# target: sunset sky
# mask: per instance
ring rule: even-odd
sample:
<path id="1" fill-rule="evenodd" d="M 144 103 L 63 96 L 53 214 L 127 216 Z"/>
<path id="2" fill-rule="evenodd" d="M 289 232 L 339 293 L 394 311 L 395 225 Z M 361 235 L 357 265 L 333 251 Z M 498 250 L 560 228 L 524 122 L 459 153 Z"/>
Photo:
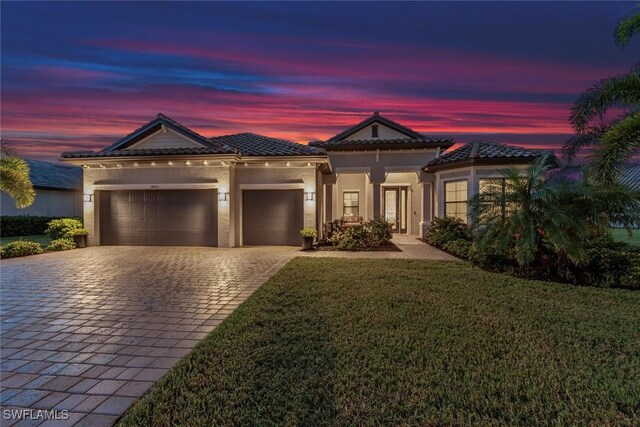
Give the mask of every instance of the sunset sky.
<path id="1" fill-rule="evenodd" d="M 612 33 L 617 21 L 632 11 L 636 3 L 214 3 L 90 2 L 47 3 L 3 2 L 1 17 L 1 64 L 2 138 L 28 158 L 54 159 L 63 151 L 102 148 L 162 112 L 206 136 L 248 131 L 303 142 L 332 136 L 375 111 L 433 137 L 451 137 L 457 142 L 486 140 L 557 149 L 570 134 L 568 109 L 579 93 L 598 79 L 628 70 L 639 58 L 640 42 L 623 49 L 614 46 Z"/>

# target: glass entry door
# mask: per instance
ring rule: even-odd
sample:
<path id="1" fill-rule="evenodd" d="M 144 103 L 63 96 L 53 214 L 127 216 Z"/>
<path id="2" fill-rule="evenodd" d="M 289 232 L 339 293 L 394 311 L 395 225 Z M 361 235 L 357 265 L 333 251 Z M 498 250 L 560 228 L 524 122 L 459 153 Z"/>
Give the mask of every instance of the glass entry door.
<path id="1" fill-rule="evenodd" d="M 406 215 L 407 209 L 407 187 L 384 187 L 384 219 L 391 224 L 393 233 L 407 233 L 407 219 Z"/>

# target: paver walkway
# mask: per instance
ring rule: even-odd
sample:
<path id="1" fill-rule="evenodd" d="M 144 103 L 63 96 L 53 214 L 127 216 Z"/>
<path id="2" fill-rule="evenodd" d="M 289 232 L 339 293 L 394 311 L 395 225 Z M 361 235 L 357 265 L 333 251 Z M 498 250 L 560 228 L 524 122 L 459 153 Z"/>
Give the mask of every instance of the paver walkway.
<path id="1" fill-rule="evenodd" d="M 98 247 L 1 261 L 0 294 L 1 339 L 0 346 L 0 401 L 2 426 L 13 425 L 17 421 L 7 420 L 7 410 L 49 410 L 68 411 L 69 419 L 60 421 L 24 420 L 18 425 L 76 425 L 97 426 L 113 424 L 134 401 L 274 273 L 294 256 L 339 257 L 409 258 L 449 260 L 455 258 L 418 240 L 413 236 L 395 236 L 393 241 L 403 252 L 302 252 L 292 247 L 200 248 L 192 247 Z M 39 412 L 31 412 L 26 415 L 37 416 Z"/>
<path id="2" fill-rule="evenodd" d="M 5 427 L 16 422 L 5 419 L 12 415 L 5 410 L 68 410 L 70 419 L 57 422 L 47 421 L 42 425 L 111 425 L 145 391 L 228 315 L 272 274 L 298 253 L 297 248 L 261 247 L 226 249 L 218 248 L 164 247 L 93 247 L 85 249 L 1 261 L 1 333 L 0 424 Z M 44 420 L 27 422 L 18 425 L 39 425 Z M 43 414 L 31 411 L 31 418 Z"/>

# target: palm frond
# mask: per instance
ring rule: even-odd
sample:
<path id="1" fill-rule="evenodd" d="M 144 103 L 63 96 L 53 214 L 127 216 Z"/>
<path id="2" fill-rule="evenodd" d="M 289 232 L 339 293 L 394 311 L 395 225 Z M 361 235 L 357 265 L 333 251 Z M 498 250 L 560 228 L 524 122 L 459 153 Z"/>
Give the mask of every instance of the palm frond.
<path id="1" fill-rule="evenodd" d="M 615 41 L 618 46 L 625 47 L 636 33 L 640 32 L 640 12 L 635 12 L 621 20 L 616 27 L 614 33 L 614 37 Z"/>
<path id="2" fill-rule="evenodd" d="M 613 125 L 600 137 L 598 145 L 590 161 L 591 166 L 590 170 L 596 179 L 606 183 L 614 182 L 623 170 L 624 163 L 635 153 L 640 149 L 640 111 L 627 116 Z"/>
<path id="3" fill-rule="evenodd" d="M 634 70 L 630 72 L 601 80 L 595 84 L 578 98 L 571 109 L 569 120 L 576 133 L 584 133 L 588 126 L 593 125 L 592 122 L 596 117 L 602 119 L 608 110 L 613 107 L 637 107 L 640 103 L 640 72 Z"/>

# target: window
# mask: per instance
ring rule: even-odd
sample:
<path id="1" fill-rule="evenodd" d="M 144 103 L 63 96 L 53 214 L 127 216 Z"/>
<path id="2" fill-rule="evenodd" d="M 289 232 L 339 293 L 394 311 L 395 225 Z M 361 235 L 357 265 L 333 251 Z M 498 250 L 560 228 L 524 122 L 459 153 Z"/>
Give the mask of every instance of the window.
<path id="1" fill-rule="evenodd" d="M 485 178 L 479 180 L 479 191 L 482 196 L 483 194 L 483 212 L 489 215 L 495 215 L 499 214 L 503 217 L 506 215 L 507 211 L 511 211 L 514 207 L 513 203 L 508 202 L 507 185 L 506 178 Z"/>
<path id="2" fill-rule="evenodd" d="M 479 193 L 487 193 L 491 192 L 500 193 L 504 194 L 505 188 L 505 178 L 484 178 L 479 180 Z"/>
<path id="3" fill-rule="evenodd" d="M 372 137 L 378 137 L 378 125 L 372 125 L 371 130 L 372 128 Z"/>
<path id="4" fill-rule="evenodd" d="M 343 217 L 359 217 L 359 192 L 343 192 Z"/>
<path id="5" fill-rule="evenodd" d="M 445 182 L 445 215 L 448 216 L 458 218 L 467 223 L 467 180 L 458 180 L 456 181 L 451 181 Z"/>

